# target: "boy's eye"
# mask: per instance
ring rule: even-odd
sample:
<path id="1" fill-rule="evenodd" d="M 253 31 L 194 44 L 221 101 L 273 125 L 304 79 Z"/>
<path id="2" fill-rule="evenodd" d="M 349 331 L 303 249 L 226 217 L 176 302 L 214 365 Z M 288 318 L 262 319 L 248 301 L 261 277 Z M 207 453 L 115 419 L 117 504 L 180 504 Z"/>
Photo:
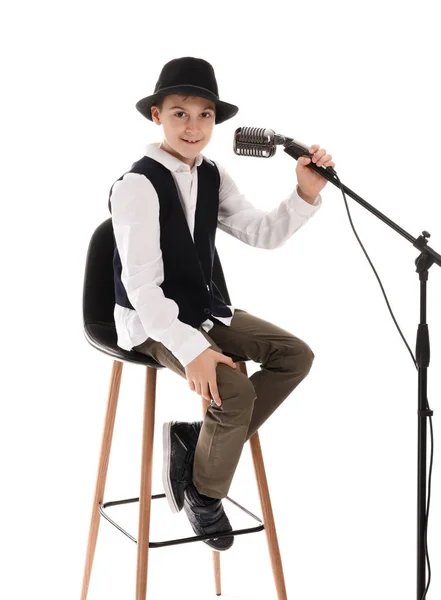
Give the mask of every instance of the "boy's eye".
<path id="1" fill-rule="evenodd" d="M 175 115 L 175 116 L 177 115 L 186 114 L 182 111 L 178 111 L 180 112 L 176 112 Z M 204 112 L 200 114 L 205 114 L 209 116 L 211 116 L 211 113 L 209 112 Z"/>

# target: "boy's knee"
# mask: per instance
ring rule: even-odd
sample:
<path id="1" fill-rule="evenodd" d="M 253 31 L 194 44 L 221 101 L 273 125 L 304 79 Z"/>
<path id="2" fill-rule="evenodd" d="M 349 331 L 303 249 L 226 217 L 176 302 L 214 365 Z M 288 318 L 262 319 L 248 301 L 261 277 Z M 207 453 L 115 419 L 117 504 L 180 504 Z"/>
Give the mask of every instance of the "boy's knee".
<path id="1" fill-rule="evenodd" d="M 248 407 L 252 408 L 257 395 L 254 387 L 248 376 L 241 372 L 238 366 L 234 369 L 231 367 L 220 362 L 217 366 L 217 383 L 220 397 L 224 400 L 233 402 L 236 407 L 240 406 L 244 408 Z"/>
<path id="2" fill-rule="evenodd" d="M 246 404 L 253 404 L 257 396 L 255 389 L 251 381 L 246 375 L 242 374 L 243 377 L 239 378 L 237 383 L 238 395 Z"/>
<path id="3" fill-rule="evenodd" d="M 306 375 L 310 370 L 315 357 L 315 355 L 309 345 L 302 340 L 296 339 L 294 343 L 285 349 L 284 358 L 284 365 L 286 369 L 289 366 L 293 371 L 302 372 Z"/>

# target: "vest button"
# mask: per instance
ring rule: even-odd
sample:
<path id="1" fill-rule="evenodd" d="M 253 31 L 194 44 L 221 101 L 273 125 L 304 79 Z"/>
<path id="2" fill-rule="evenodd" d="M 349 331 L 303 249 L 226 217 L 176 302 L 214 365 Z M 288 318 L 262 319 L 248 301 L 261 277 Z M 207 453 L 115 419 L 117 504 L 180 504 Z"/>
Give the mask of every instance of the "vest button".
<path id="1" fill-rule="evenodd" d="M 205 314 L 210 314 L 210 310 L 209 308 L 205 308 L 204 311 Z"/>

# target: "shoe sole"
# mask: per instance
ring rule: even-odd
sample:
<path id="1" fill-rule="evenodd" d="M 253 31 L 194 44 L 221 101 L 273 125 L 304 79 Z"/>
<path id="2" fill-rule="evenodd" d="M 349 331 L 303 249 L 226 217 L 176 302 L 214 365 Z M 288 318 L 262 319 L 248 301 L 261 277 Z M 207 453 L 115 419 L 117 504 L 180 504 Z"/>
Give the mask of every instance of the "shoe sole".
<path id="1" fill-rule="evenodd" d="M 170 479 L 171 443 L 171 427 L 174 422 L 165 422 L 163 425 L 163 462 L 162 479 L 164 491 L 170 508 L 173 513 L 178 513 L 179 509 L 176 503 L 174 496 Z"/>

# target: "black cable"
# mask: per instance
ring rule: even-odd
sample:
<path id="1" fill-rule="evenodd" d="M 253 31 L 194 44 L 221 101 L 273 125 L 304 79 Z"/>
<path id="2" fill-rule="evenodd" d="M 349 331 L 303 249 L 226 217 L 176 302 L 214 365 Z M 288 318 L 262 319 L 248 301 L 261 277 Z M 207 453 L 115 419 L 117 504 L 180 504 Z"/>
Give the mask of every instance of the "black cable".
<path id="1" fill-rule="evenodd" d="M 362 243 L 361 242 L 353 225 L 346 198 L 344 191 L 341 187 L 341 182 L 336 172 L 333 169 L 333 175 L 338 182 L 344 198 L 346 208 L 351 226 L 358 241 L 364 253 L 376 276 L 384 296 L 389 310 L 396 326 L 413 360 L 415 366 L 418 371 L 418 366 L 415 358 L 396 320 L 391 308 L 380 279 Z M 423 596 L 420 600 L 425 600 L 431 579 L 431 570 L 427 542 L 428 518 L 429 514 L 431 490 L 431 483 L 433 459 L 433 435 L 432 418 L 429 414 L 429 420 L 431 435 L 431 453 L 428 483 L 428 494 L 426 511 L 425 516 L 424 536 L 425 548 L 425 552 L 428 568 L 428 581 Z M 427 399 L 426 399 L 426 410 L 431 410 Z"/>

